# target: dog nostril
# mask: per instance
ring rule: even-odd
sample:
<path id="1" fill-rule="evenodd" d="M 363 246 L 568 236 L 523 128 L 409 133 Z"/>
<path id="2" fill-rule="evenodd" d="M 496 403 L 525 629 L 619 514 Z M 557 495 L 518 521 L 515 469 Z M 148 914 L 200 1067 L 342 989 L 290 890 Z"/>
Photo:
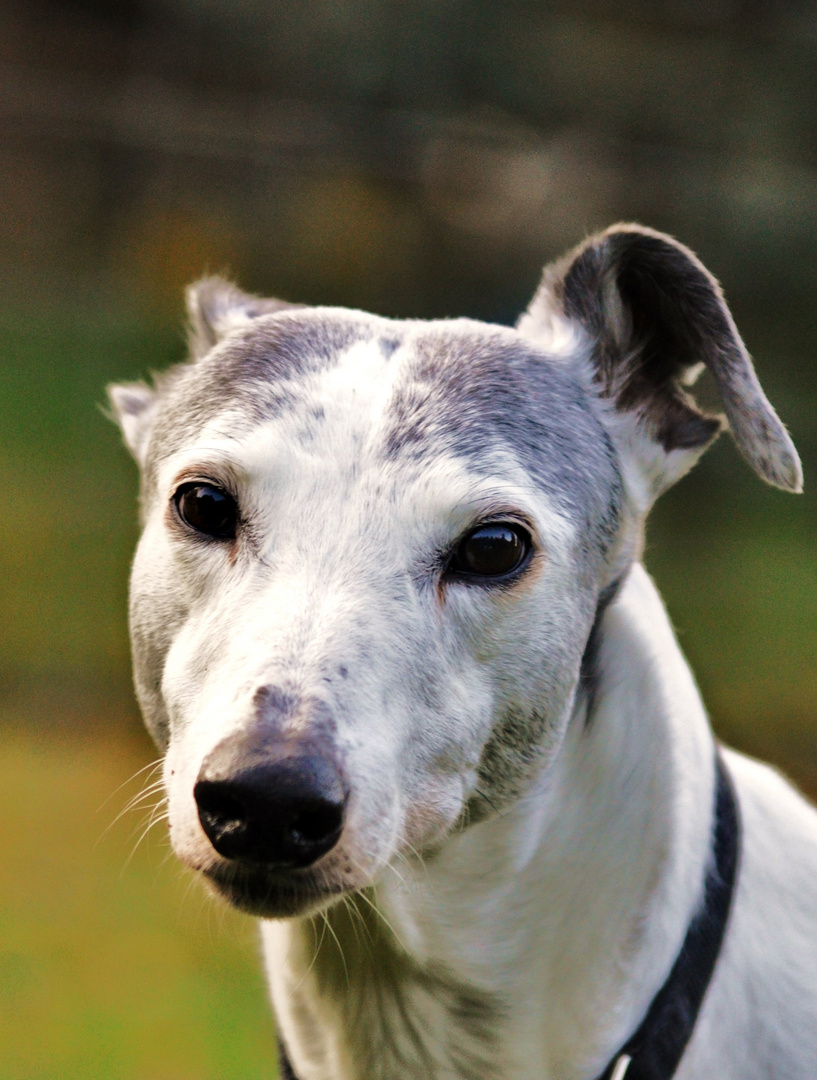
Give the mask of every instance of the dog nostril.
<path id="1" fill-rule="evenodd" d="M 250 767 L 226 769 L 223 753 L 215 754 L 205 762 L 194 790 L 201 826 L 216 851 L 225 858 L 287 868 L 309 866 L 336 845 L 343 828 L 346 794 L 336 765 L 325 758 L 308 756 L 256 761 Z"/>
<path id="2" fill-rule="evenodd" d="M 194 791 L 200 820 L 207 835 L 218 851 L 223 846 L 240 841 L 247 828 L 247 812 L 242 802 L 221 785 L 202 781 L 197 784 Z"/>

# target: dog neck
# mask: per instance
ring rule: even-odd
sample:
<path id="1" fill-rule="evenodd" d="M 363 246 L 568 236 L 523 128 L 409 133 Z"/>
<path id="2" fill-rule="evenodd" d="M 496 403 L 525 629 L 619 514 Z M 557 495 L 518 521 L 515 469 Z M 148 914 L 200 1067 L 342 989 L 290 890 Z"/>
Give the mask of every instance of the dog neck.
<path id="1" fill-rule="evenodd" d="M 677 645 L 659 597 L 643 567 L 635 566 L 603 617 L 599 635 L 592 725 L 584 723 L 587 702 L 578 699 L 560 755 L 532 791 L 507 813 L 477 825 L 448 841 L 432 858 L 398 862 L 374 889 L 330 910 L 324 917 L 263 924 L 270 981 L 280 1027 L 300 1080 L 389 1080 L 394 1077 L 592 1080 L 636 1027 L 672 966 L 701 893 L 710 840 L 714 778 L 712 739 L 695 684 Z"/>

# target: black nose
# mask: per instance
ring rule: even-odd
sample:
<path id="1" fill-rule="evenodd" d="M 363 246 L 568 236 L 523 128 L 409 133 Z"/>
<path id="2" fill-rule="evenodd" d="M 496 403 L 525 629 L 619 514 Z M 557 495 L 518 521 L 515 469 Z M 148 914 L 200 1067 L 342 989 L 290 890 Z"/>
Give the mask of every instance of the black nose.
<path id="1" fill-rule="evenodd" d="M 236 735 L 224 740 L 205 760 L 194 788 L 194 795 L 202 828 L 216 851 L 225 858 L 288 868 L 309 866 L 332 848 L 342 833 L 346 794 L 340 771 L 329 749 L 297 739 L 265 741 L 261 746 L 251 737 Z"/>

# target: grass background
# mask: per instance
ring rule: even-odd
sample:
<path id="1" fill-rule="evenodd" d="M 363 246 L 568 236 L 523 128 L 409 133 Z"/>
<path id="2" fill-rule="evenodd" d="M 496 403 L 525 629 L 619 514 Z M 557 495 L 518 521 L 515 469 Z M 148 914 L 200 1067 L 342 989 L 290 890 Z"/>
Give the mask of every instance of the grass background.
<path id="1" fill-rule="evenodd" d="M 127 816 L 108 829 L 125 790 L 134 795 L 134 785 L 126 782 L 140 762 L 153 756 L 145 741 L 99 730 L 77 738 L 53 731 L 7 739 L 0 751 L 0 818 L 5 836 L 0 864 L 0 1075 L 9 1080 L 108 1080 L 199 1080 L 203 1078 L 268 1078 L 274 1075 L 275 1046 L 252 923 L 214 905 L 169 859 L 166 838 L 158 832 L 135 848 L 134 817 L 140 835 L 145 812 Z"/>

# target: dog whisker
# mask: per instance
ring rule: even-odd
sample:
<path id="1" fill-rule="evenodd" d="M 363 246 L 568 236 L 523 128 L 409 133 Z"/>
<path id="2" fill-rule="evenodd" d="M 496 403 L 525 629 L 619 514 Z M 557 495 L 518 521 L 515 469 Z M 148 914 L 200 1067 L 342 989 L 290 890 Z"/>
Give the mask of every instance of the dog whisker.
<path id="1" fill-rule="evenodd" d="M 169 815 L 165 812 L 154 816 L 155 810 L 151 814 L 147 824 L 143 829 L 126 860 L 120 872 L 120 877 L 123 877 L 128 867 L 132 861 L 138 849 L 153 828 L 167 820 Z"/>
<path id="2" fill-rule="evenodd" d="M 164 762 L 164 758 L 158 758 L 137 770 L 129 777 L 115 788 L 103 801 L 97 809 L 95 813 L 99 813 L 117 793 L 144 773 L 149 772 L 148 778 L 157 770 L 161 768 Z"/>
<path id="3" fill-rule="evenodd" d="M 319 940 L 317 937 L 317 932 L 315 928 L 315 921 L 314 919 L 309 923 L 313 935 L 317 940 L 313 945 L 313 954 L 309 964 L 296 985 L 296 990 L 300 989 L 312 971 L 319 956 L 324 940 L 326 932 L 326 919 L 321 920 L 322 929 Z"/>
<path id="4" fill-rule="evenodd" d="M 372 886 L 372 890 L 375 894 L 374 900 L 368 896 L 364 889 L 354 894 L 368 904 L 377 917 L 383 924 L 389 932 L 393 939 L 404 948 L 401 938 L 382 910 L 381 905 L 376 902 L 376 889 Z"/>
<path id="5" fill-rule="evenodd" d="M 95 846 L 101 843 L 115 825 L 129 813 L 140 808 L 141 804 L 164 789 L 164 780 L 158 780 L 139 790 L 118 812 L 107 825 L 97 839 Z M 105 806 L 104 802 L 97 812 Z"/>
<path id="6" fill-rule="evenodd" d="M 320 912 L 326 927 L 335 942 L 344 971 L 347 987 L 351 985 L 349 973 L 343 948 L 337 935 L 329 920 L 328 912 Z"/>

